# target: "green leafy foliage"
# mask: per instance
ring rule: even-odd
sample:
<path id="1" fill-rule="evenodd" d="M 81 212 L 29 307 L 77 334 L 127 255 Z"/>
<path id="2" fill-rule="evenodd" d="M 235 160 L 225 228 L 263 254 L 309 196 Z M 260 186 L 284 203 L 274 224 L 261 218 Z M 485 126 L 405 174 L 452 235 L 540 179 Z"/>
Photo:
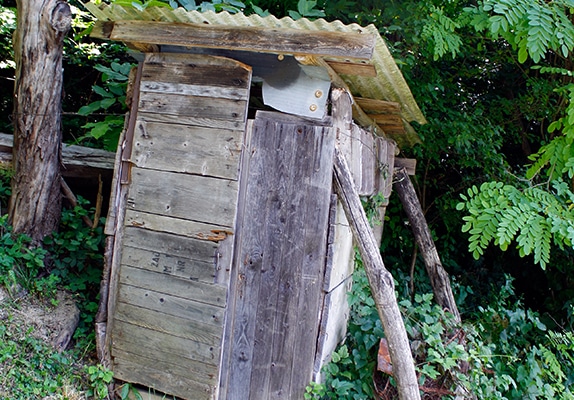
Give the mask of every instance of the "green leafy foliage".
<path id="1" fill-rule="evenodd" d="M 0 49 L 1 53 L 9 55 L 9 57 L 0 57 L 0 69 L 14 68 L 15 64 L 13 60 L 13 50 L 10 39 L 13 31 L 16 27 L 16 13 L 14 8 L 4 7 L 0 3 Z"/>
<path id="2" fill-rule="evenodd" d="M 127 86 L 130 72 L 134 64 L 127 62 L 121 63 L 114 61 L 109 67 L 102 65 L 96 65 L 95 68 L 101 72 L 101 79 L 103 86 L 94 85 L 92 88 L 94 93 L 98 95 L 101 99 L 81 107 L 78 112 L 79 115 L 89 116 L 99 111 L 107 112 L 115 106 L 121 111 L 126 112 L 127 108 L 125 103 Z M 115 113 L 117 114 L 106 115 L 104 119 L 86 123 L 83 127 L 89 131 L 85 134 L 77 139 L 77 143 L 83 143 L 89 139 L 91 139 L 102 142 L 104 148 L 110 151 L 115 151 L 124 123 L 124 113 Z"/>
<path id="3" fill-rule="evenodd" d="M 0 397 L 4 399 L 22 400 L 52 398 L 47 396 L 58 396 L 56 398 L 66 398 L 66 392 L 68 388 L 81 386 L 79 371 L 75 365 L 71 354 L 59 353 L 42 341 L 34 337 L 30 329 L 24 330 L 13 322 L 13 311 L 6 309 L 6 305 L 1 305 L 0 310 L 3 317 L 3 322 L 0 326 L 0 375 L 2 382 L 0 389 Z"/>
<path id="4" fill-rule="evenodd" d="M 108 398 L 109 394 L 108 385 L 112 382 L 113 376 L 113 372 L 99 364 L 97 365 L 91 365 L 86 368 L 87 375 L 89 380 L 90 388 L 87 392 L 87 395 L 97 400 L 103 400 Z"/>
<path id="5" fill-rule="evenodd" d="M 77 294 L 78 304 L 81 314 L 80 324 L 75 334 L 76 338 L 93 337 L 93 319 L 98 307 L 97 298 L 103 265 L 104 240 L 103 229 L 104 218 L 95 229 L 86 225 L 81 217 L 95 214 L 93 209 L 87 210 L 88 202 L 79 196 L 77 207 L 63 210 L 60 225 L 60 230 L 45 238 L 44 243 L 46 248 L 53 258 L 53 266 L 52 275 L 58 277 L 61 285 L 70 291 Z"/>
<path id="6" fill-rule="evenodd" d="M 572 209 L 574 195 L 563 181 L 554 181 L 552 193 L 540 187 L 530 187 L 520 190 L 512 185 L 505 185 L 501 182 L 487 182 L 478 187 L 474 186 L 468 190 L 466 195 L 461 195 L 463 201 L 457 205 L 457 209 L 465 211 L 469 214 L 463 217 L 465 223 L 462 229 L 470 234 L 469 241 L 469 250 L 477 260 L 483 254 L 486 248 L 492 243 L 499 246 L 504 252 L 514 240 L 521 257 L 534 254 L 534 262 L 545 269 L 550 260 L 551 245 L 566 246 L 571 247 L 574 242 L 574 216 Z"/>
<path id="7" fill-rule="evenodd" d="M 514 295 L 511 279 L 507 279 L 506 284 L 498 290 L 487 305 L 479 308 L 472 321 L 460 326 L 454 324 L 452 316 L 433 303 L 433 294 L 415 295 L 413 300 L 402 300 L 400 304 L 419 376 L 419 385 L 443 389 L 452 393 L 457 389 L 485 400 L 516 399 L 554 399 L 558 394 L 564 399 L 573 399 L 571 377 L 574 370 L 574 344 L 571 332 L 558 332 L 549 330 L 541 321 L 538 314 L 524 308 Z M 382 373 L 374 371 L 376 359 L 376 347 L 383 334 L 369 290 L 364 271 L 358 270 L 354 274 L 353 291 L 350 295 L 351 311 L 349 329 L 346 342 L 333 353 L 331 362 L 324 367 L 325 383 L 308 385 L 305 399 L 363 399 L 374 398 L 373 376 Z"/>
<path id="8" fill-rule="evenodd" d="M 423 27 L 421 37 L 431 43 L 433 47 L 433 57 L 435 61 L 444 56 L 445 54 L 450 53 L 453 58 L 459 53 L 462 42 L 461 37 L 455 32 L 457 28 L 460 28 L 460 24 L 446 15 L 443 8 L 432 5 L 429 8 L 429 16 Z"/>
<path id="9" fill-rule="evenodd" d="M 572 5 L 567 1 L 545 2 L 541 0 L 485 0 L 482 5 L 482 10 L 492 14 L 489 19 L 489 25 L 490 33 L 495 37 L 502 36 L 513 46 L 518 49 L 518 61 L 523 64 L 529 57 L 536 63 L 543 59 L 549 50 L 558 51 L 565 59 L 574 49 L 574 25 L 569 17 L 572 12 Z"/>
<path id="10" fill-rule="evenodd" d="M 289 11 L 289 16 L 295 20 L 302 18 L 309 18 L 324 17 L 325 15 L 324 11 L 320 10 L 316 8 L 317 4 L 317 0 L 299 0 L 297 6 L 297 11 L 292 11 L 294 10 Z"/>
<path id="11" fill-rule="evenodd" d="M 39 279 L 38 276 L 44 267 L 44 259 L 47 253 L 44 249 L 32 246 L 32 240 L 26 235 L 13 233 L 11 227 L 7 222 L 7 215 L 0 217 L 0 284 L 6 287 L 12 295 L 23 289 L 33 294 L 50 297 L 55 289 L 55 285 L 46 278 Z"/>

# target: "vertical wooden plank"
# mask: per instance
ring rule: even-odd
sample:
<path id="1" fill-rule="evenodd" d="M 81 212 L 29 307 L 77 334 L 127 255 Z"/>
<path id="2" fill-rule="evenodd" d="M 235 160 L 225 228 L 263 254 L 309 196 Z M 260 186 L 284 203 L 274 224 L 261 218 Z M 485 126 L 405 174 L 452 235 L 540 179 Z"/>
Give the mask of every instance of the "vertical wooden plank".
<path id="1" fill-rule="evenodd" d="M 352 284 L 352 275 L 354 268 L 354 250 L 352 233 L 341 204 L 337 196 L 333 194 L 327 253 L 328 254 L 324 283 L 325 296 L 322 307 L 313 374 L 313 380 L 321 383 L 321 367 L 330 360 L 332 353 L 336 347 L 345 337 L 349 311 L 347 296 Z"/>
<path id="2" fill-rule="evenodd" d="M 394 141 L 377 136 L 376 141 L 377 154 L 376 185 L 376 192 L 382 195 L 383 199 L 383 202 L 377 211 L 377 217 L 375 221 L 373 221 L 373 231 L 375 238 L 377 244 L 381 244 L 386 210 L 392 190 L 393 173 L 395 164 L 395 154 L 397 149 L 396 144 Z"/>
<path id="3" fill-rule="evenodd" d="M 239 185 L 239 192 L 236 221 L 238 221 L 235 227 L 235 234 L 233 238 L 233 252 L 230 259 L 230 269 L 232 270 L 229 276 L 228 305 L 224 328 L 224 334 L 222 342 L 222 354 L 219 381 L 219 395 L 218 400 L 234 399 L 233 394 L 228 398 L 228 392 L 231 392 L 229 384 L 231 376 L 231 362 L 235 359 L 232 353 L 234 341 L 233 340 L 236 330 L 236 300 L 241 292 L 237 289 L 243 288 L 242 282 L 244 278 L 237 273 L 237 265 L 242 262 L 239 257 L 237 249 L 241 247 L 242 241 L 242 224 L 238 222 L 245 220 L 244 217 L 246 210 L 246 190 L 248 181 L 250 161 L 254 150 L 251 145 L 251 139 L 253 128 L 253 120 L 248 120 L 247 122 L 243 140 L 243 150 L 240 158 Z"/>
<path id="4" fill-rule="evenodd" d="M 245 196 L 246 209 L 241 220 L 241 232 L 238 239 L 236 267 L 237 285 L 231 312 L 234 328 L 232 338 L 223 352 L 231 352 L 227 385 L 227 398 L 264 399 L 302 398 L 305 387 L 311 378 L 316 342 L 323 273 L 328 213 L 331 192 L 334 133 L 330 128 L 308 126 L 304 123 L 277 123 L 259 118 L 255 123 L 248 154 L 250 158 L 249 175 Z"/>
<path id="5" fill-rule="evenodd" d="M 314 137 L 314 146 L 308 146 L 314 149 L 313 169 L 315 173 L 307 191 L 307 207 L 304 211 L 305 219 L 305 248 L 303 267 L 303 279 L 296 313 L 291 313 L 291 326 L 296 325 L 294 336 L 295 342 L 289 398 L 298 399 L 303 397 L 305 387 L 311 379 L 313 362 L 316 349 L 316 340 L 318 333 L 318 317 L 321 310 L 323 276 L 324 278 L 324 256 L 327 250 L 326 229 L 328 225 L 329 204 L 331 195 L 332 171 L 334 148 L 334 137 L 328 129 L 315 130 Z"/>
<path id="6" fill-rule="evenodd" d="M 361 159 L 361 185 L 359 189 L 359 194 L 362 196 L 370 196 L 375 194 L 376 183 L 375 178 L 375 173 L 377 157 L 377 150 L 375 144 L 375 136 L 364 129 L 359 129 L 359 138 L 361 145 L 361 153 L 356 155 Z"/>
<path id="7" fill-rule="evenodd" d="M 288 234 L 302 235 L 302 228 L 298 216 L 299 206 L 303 200 L 301 192 L 294 192 L 292 179 L 301 177 L 300 165 L 295 162 L 296 149 L 295 125 L 276 125 L 272 120 L 256 119 L 255 123 L 254 140 L 263 135 L 274 138 L 269 147 L 259 146 L 268 155 L 264 161 L 264 169 L 272 171 L 266 184 L 268 188 L 266 209 L 267 213 L 265 221 L 265 240 L 263 267 L 259 272 L 261 277 L 259 293 L 259 301 L 255 315 L 256 329 L 254 333 L 254 348 L 252 364 L 250 399 L 255 398 L 255 393 L 262 398 L 271 399 L 273 391 L 271 384 L 272 377 L 279 371 L 286 376 L 286 362 L 278 363 L 275 352 L 284 350 L 286 345 L 289 307 L 289 297 L 296 295 L 301 268 L 302 255 L 301 247 L 294 245 L 287 248 L 282 243 Z M 285 268 L 285 262 L 289 263 L 292 269 Z"/>
<path id="8" fill-rule="evenodd" d="M 226 323 L 229 334 L 223 353 L 229 355 L 227 370 L 227 376 L 220 378 L 225 381 L 224 388 L 226 392 L 221 394 L 228 399 L 248 399 L 251 387 L 251 371 L 253 355 L 255 324 L 255 313 L 257 309 L 260 277 L 258 271 L 262 269 L 263 251 L 265 239 L 264 225 L 257 222 L 266 219 L 265 199 L 267 198 L 267 183 L 265 179 L 265 159 L 263 155 L 264 147 L 261 142 L 265 138 L 272 140 L 275 135 L 258 134 L 259 142 L 253 143 L 254 131 L 262 128 L 253 126 L 250 136 L 249 146 L 244 151 L 242 164 L 245 166 L 240 183 L 242 196 L 240 200 L 242 216 L 237 221 L 236 236 L 237 240 L 236 253 L 233 266 L 234 274 L 232 279 L 233 295 L 228 304 L 228 315 Z"/>

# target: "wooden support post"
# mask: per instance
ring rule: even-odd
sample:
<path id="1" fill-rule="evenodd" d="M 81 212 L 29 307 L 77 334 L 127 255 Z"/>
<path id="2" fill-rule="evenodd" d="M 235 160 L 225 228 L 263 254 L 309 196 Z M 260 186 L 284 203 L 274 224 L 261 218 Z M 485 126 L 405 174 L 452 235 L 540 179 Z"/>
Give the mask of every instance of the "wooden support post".
<path id="1" fill-rule="evenodd" d="M 389 204 L 389 200 L 392 190 L 392 183 L 395 160 L 395 153 L 397 148 L 395 142 L 378 136 L 376 139 L 377 163 L 377 167 L 375 177 L 377 187 L 376 192 L 382 195 L 383 201 L 378 208 L 377 213 L 377 219 L 373 225 L 373 230 L 377 244 L 380 246 L 382 238 L 386 208 Z"/>
<path id="2" fill-rule="evenodd" d="M 450 283 L 448 274 L 443 267 L 427 224 L 419 201 L 414 188 L 406 171 L 403 167 L 395 170 L 395 180 L 394 187 L 406 212 L 415 237 L 416 242 L 422 254 L 431 283 L 435 299 L 439 305 L 453 314 L 457 322 L 461 321 L 460 315 L 456 304 Z"/>
<path id="3" fill-rule="evenodd" d="M 360 252 L 372 292 L 388 343 L 394 373 L 397 383 L 400 400 L 413 400 L 420 399 L 420 394 L 409 342 L 395 295 L 393 276 L 385 269 L 379 249 L 363 208 L 344 157 L 337 148 L 335 154 L 334 182 L 336 191 L 342 203 Z"/>

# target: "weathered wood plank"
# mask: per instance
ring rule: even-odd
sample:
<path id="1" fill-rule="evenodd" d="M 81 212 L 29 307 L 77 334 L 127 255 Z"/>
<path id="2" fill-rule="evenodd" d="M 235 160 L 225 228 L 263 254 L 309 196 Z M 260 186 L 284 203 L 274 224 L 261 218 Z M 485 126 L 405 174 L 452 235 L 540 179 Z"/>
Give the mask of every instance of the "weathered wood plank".
<path id="1" fill-rule="evenodd" d="M 377 72 L 375 66 L 372 64 L 364 62 L 340 61 L 327 60 L 327 62 L 332 69 L 338 74 L 371 77 L 377 77 Z"/>
<path id="2" fill-rule="evenodd" d="M 132 158 L 134 165 L 144 168 L 225 178 L 238 180 L 238 165 L 242 143 L 242 132 L 238 131 L 193 127 L 161 123 L 138 121 L 135 128 L 134 147 Z"/>
<path id="3" fill-rule="evenodd" d="M 114 360 L 113 369 L 115 378 L 128 382 L 136 383 L 150 387 L 165 393 L 188 399 L 201 400 L 213 400 L 215 389 L 210 385 L 192 381 L 189 377 L 184 377 L 172 374 L 168 371 L 152 367 L 143 367 L 141 358 L 135 358 L 132 362 L 119 357 Z"/>
<path id="4" fill-rule="evenodd" d="M 227 387 L 227 398 L 257 399 L 262 398 L 301 398 L 305 387 L 311 378 L 315 350 L 321 289 L 320 279 L 323 275 L 328 208 L 331 191 L 332 154 L 335 134 L 329 128 L 308 126 L 306 122 L 286 124 L 278 123 L 272 120 L 257 119 L 248 152 L 250 156 L 249 177 L 245 194 L 246 207 L 242 219 L 242 232 L 238 242 L 236 271 L 238 279 L 237 294 L 233 300 L 234 307 L 231 311 L 235 326 L 231 349 L 230 366 Z"/>
<path id="5" fill-rule="evenodd" d="M 157 351 L 151 350 L 147 346 L 138 346 L 132 343 L 131 347 L 138 352 L 136 353 L 128 352 L 119 348 L 115 350 L 114 357 L 128 361 L 137 362 L 142 368 L 153 368 L 169 372 L 172 375 L 178 376 L 192 384 L 199 383 L 213 386 L 217 386 L 218 370 L 216 365 L 207 364 L 199 362 L 190 362 L 185 359 L 185 367 L 177 362 L 177 356 L 161 354 L 159 359 L 156 355 Z"/>
<path id="6" fill-rule="evenodd" d="M 360 107 L 367 113 L 380 114 L 396 114 L 400 115 L 401 111 L 400 103 L 388 101 L 367 98 L 355 97 L 355 100 Z"/>
<path id="7" fill-rule="evenodd" d="M 228 87 L 212 86 L 215 84 L 221 84 L 220 80 L 216 80 L 209 82 L 210 86 L 201 85 L 197 83 L 193 84 L 177 83 L 157 81 L 141 81 L 141 91 L 148 92 L 167 93 L 201 97 L 222 98 L 231 99 L 248 100 L 249 96 L 249 90 L 233 87 Z M 150 80 L 152 76 L 150 73 Z"/>
<path id="8" fill-rule="evenodd" d="M 144 308 L 183 318 L 221 327 L 223 323 L 224 309 L 220 307 L 168 295 L 127 285 L 121 285 L 119 289 L 118 298 L 117 302 L 123 302 Z"/>
<path id="9" fill-rule="evenodd" d="M 337 286 L 325 295 L 321 317 L 321 322 L 318 337 L 317 355 L 313 370 L 313 381 L 318 382 L 323 382 L 321 368 L 331 360 L 331 355 L 338 345 L 344 340 L 346 333 L 346 328 L 350 310 L 347 294 L 351 291 L 352 285 L 352 277 L 349 276 Z"/>
<path id="10" fill-rule="evenodd" d="M 160 232 L 156 232 L 138 228 L 130 227 L 125 227 L 123 246 L 129 247 L 133 247 L 184 259 L 190 262 L 198 261 L 207 263 L 212 262 L 215 267 L 215 260 L 218 245 L 213 242 L 201 240 Z"/>
<path id="11" fill-rule="evenodd" d="M 226 300 L 226 288 L 221 286 L 181 278 L 170 274 L 166 274 L 159 272 L 150 271 L 126 265 L 122 265 L 120 276 L 120 283 L 145 289 L 154 291 L 160 294 L 165 294 L 216 306 L 224 307 Z"/>
<path id="12" fill-rule="evenodd" d="M 332 127 L 332 118 L 329 116 L 325 116 L 325 118 L 321 120 L 309 118 L 303 116 L 293 115 L 275 111 L 258 110 L 256 113 L 256 118 L 267 119 L 273 119 L 275 122 L 301 124 L 305 122 L 311 125 L 318 126 L 325 126 Z"/>
<path id="13" fill-rule="evenodd" d="M 209 241 L 215 243 L 222 241 L 227 236 L 233 235 L 231 228 L 218 225 L 165 216 L 138 211 L 126 210 L 126 225 L 159 232 L 164 232 L 174 234 L 180 236 L 184 236 L 199 240 Z"/>
<path id="14" fill-rule="evenodd" d="M 114 348 L 120 349 L 131 354 L 139 354 L 143 353 L 160 361 L 168 361 L 182 366 L 193 365 L 189 360 L 198 363 L 207 364 L 216 367 L 219 360 L 220 350 L 219 346 L 212 346 L 187 339 L 170 335 L 148 328 L 129 324 L 122 321 L 116 320 L 115 324 L 114 343 Z M 115 353 L 111 353 L 115 358 Z"/>
<path id="15" fill-rule="evenodd" d="M 235 119 L 237 120 L 228 120 L 208 118 L 201 116 L 177 116 L 176 119 L 173 115 L 157 113 L 153 113 L 140 111 L 138 114 L 138 121 L 165 123 L 173 124 L 175 126 L 192 126 L 206 128 L 237 130 L 242 130 L 245 124 L 243 120 Z"/>
<path id="16" fill-rule="evenodd" d="M 335 142 L 335 135 L 333 130 L 329 129 L 320 130 L 316 129 L 313 144 L 302 143 L 299 152 L 302 147 L 313 149 L 313 157 L 309 166 L 313 169 L 312 179 L 303 179 L 310 184 L 305 188 L 306 196 L 306 208 L 303 212 L 304 217 L 304 255 L 302 269 L 302 283 L 299 289 L 300 294 L 289 315 L 288 326 L 296 328 L 291 330 L 294 344 L 293 358 L 291 366 L 291 378 L 289 394 L 289 398 L 296 399 L 302 398 L 306 387 L 312 376 L 312 365 L 316 353 L 319 319 L 323 297 L 322 288 L 325 264 L 324 256 L 327 249 L 327 231 L 332 184 L 333 157 Z M 282 392 L 276 392 L 275 399 L 283 399 Z"/>
<path id="17" fill-rule="evenodd" d="M 64 144 L 62 147 L 62 163 L 61 172 L 64 177 L 96 177 L 100 174 L 111 175 L 114 168 L 115 153 L 102 150 L 75 145 L 68 145 Z M 12 155 L 13 135 L 0 133 L 0 162 L 12 164 Z"/>
<path id="18" fill-rule="evenodd" d="M 226 363 L 222 367 L 221 397 L 228 400 L 241 399 L 249 399 L 251 371 L 253 358 L 254 334 L 256 325 L 254 321 L 259 299 L 260 277 L 259 271 L 264 268 L 262 264 L 264 244 L 268 238 L 262 229 L 255 229 L 251 223 L 245 224 L 241 221 L 249 221 L 253 216 L 258 203 L 268 192 L 265 186 L 265 166 L 260 156 L 255 157 L 260 146 L 251 142 L 254 129 L 254 121 L 249 121 L 247 135 L 245 142 L 247 147 L 244 151 L 244 156 L 242 161 L 241 196 L 238 200 L 239 207 L 237 225 L 246 231 L 237 238 L 237 245 L 233 261 L 233 269 L 228 310 L 228 318 L 226 324 L 226 340 L 224 344 L 223 356 Z M 266 212 L 262 207 L 258 214 L 259 218 L 265 218 Z M 273 139 L 273 135 L 269 135 L 269 140 Z"/>
<path id="19" fill-rule="evenodd" d="M 140 249 L 128 246 L 125 246 L 122 252 L 123 257 L 122 264 L 154 272 L 165 274 L 183 279 L 207 283 L 213 283 L 215 275 L 214 266 L 210 263 L 197 261 L 191 262 L 187 259 L 157 252 Z"/>
<path id="20" fill-rule="evenodd" d="M 195 117 L 234 120 L 241 122 L 245 122 L 245 111 L 247 103 L 243 100 L 213 98 L 203 97 L 193 97 L 176 94 L 163 94 L 152 92 L 141 92 L 139 102 L 139 108 L 142 112 L 161 113 L 174 116 Z"/>
<path id="21" fill-rule="evenodd" d="M 352 275 L 354 268 L 354 247 L 352 233 L 344 211 L 340 202 L 336 200 L 336 207 L 334 211 L 333 232 L 332 242 L 330 246 L 332 253 L 332 267 L 326 271 L 324 283 L 324 291 L 329 292 L 347 278 Z"/>
<path id="22" fill-rule="evenodd" d="M 395 157 L 394 168 L 396 169 L 405 168 L 406 171 L 408 175 L 412 176 L 416 175 L 416 167 L 417 161 L 416 159 L 402 158 L 397 157 L 396 159 Z"/>
<path id="23" fill-rule="evenodd" d="M 251 360 L 251 353 L 245 356 L 245 351 L 250 351 L 251 348 L 247 339 L 250 335 L 245 335 L 246 340 L 235 340 L 237 335 L 247 331 L 247 324 L 235 317 L 241 311 L 240 307 L 244 307 L 250 302 L 240 301 L 236 304 L 237 299 L 241 300 L 245 293 L 244 288 L 246 284 L 250 287 L 254 287 L 246 280 L 256 275 L 252 274 L 245 275 L 237 273 L 237 265 L 242 262 L 239 258 L 239 251 L 234 251 L 231 260 L 232 265 L 229 282 L 227 318 L 225 323 L 224 332 L 219 391 L 219 400 L 233 400 L 234 396 L 228 396 L 229 383 L 232 376 L 231 365 L 238 360 Z M 245 132 L 244 143 L 244 155 L 241 159 L 238 203 L 237 208 L 237 228 L 241 228 L 241 224 L 248 206 L 246 192 L 250 168 L 250 159 L 248 155 L 252 153 L 251 139 L 254 120 L 248 120 Z M 254 240 L 250 246 L 242 236 L 235 236 L 234 248 L 237 249 L 244 245 L 257 251 L 261 239 L 260 234 L 250 236 L 249 240 Z M 243 356 L 241 350 L 237 351 L 237 345 L 243 346 Z M 254 326 L 250 323 L 249 328 Z"/>
<path id="24" fill-rule="evenodd" d="M 196 47 L 219 48 L 271 53 L 305 54 L 349 58 L 370 59 L 373 53 L 376 39 L 374 35 L 363 33 L 359 33 L 320 31 L 308 31 L 288 29 L 274 29 L 254 27 L 239 27 L 217 26 L 187 23 L 178 23 L 143 21 L 129 21 L 103 22 L 97 21 L 93 31 L 96 37 L 120 41 Z"/>
<path id="25" fill-rule="evenodd" d="M 376 137 L 376 145 L 378 156 L 378 165 L 375 176 L 376 184 L 376 192 L 383 196 L 383 200 L 377 210 L 376 215 L 372 220 L 374 234 L 376 243 L 380 245 L 382 239 L 384 224 L 386 209 L 391 195 L 392 189 L 393 174 L 395 162 L 395 156 L 397 147 L 395 142 L 381 137 Z"/>
<path id="26" fill-rule="evenodd" d="M 168 172 L 149 170 L 133 167 L 132 172 L 132 183 L 128 197 L 128 204 L 130 209 L 219 225 L 233 227 L 237 197 L 237 181 Z"/>
<path id="27" fill-rule="evenodd" d="M 303 249 L 298 242 L 292 241 L 288 249 L 281 244 L 290 239 L 288 234 L 301 237 L 304 233 L 299 214 L 304 203 L 303 190 L 294 192 L 292 178 L 302 178 L 304 165 L 296 163 L 297 147 L 295 129 L 284 129 L 271 119 L 255 119 L 252 145 L 262 150 L 260 157 L 266 171 L 266 180 L 263 185 L 269 189 L 270 200 L 257 199 L 260 205 L 264 200 L 267 213 L 265 219 L 257 219 L 255 225 L 264 230 L 263 267 L 260 273 L 259 302 L 254 315 L 255 330 L 252 366 L 250 399 L 255 398 L 254 393 L 259 393 L 262 398 L 271 399 L 275 390 L 282 391 L 283 397 L 288 397 L 290 380 L 290 360 L 293 342 L 289 343 L 288 329 L 294 329 L 288 323 L 290 308 L 290 300 L 298 294 L 303 257 Z M 277 373 L 282 377 L 283 381 L 273 378 Z M 300 134 L 309 134 L 299 127 Z M 285 267 L 288 262 L 293 269 Z M 272 152 L 275 147 L 278 151 Z"/>
<path id="28" fill-rule="evenodd" d="M 357 129 L 353 132 L 355 143 L 359 143 L 356 153 L 354 151 L 354 156 L 360 160 L 360 165 L 359 167 L 361 176 L 360 183 L 360 187 L 358 187 L 358 191 L 361 196 L 370 196 L 374 194 L 376 185 L 375 178 L 375 171 L 377 163 L 377 152 L 373 134 L 363 129 L 357 127 Z"/>
<path id="29" fill-rule="evenodd" d="M 216 87 L 227 87 L 226 91 L 235 90 L 239 94 L 235 98 L 247 100 L 251 81 L 251 67 L 235 60 L 227 58 L 205 55 L 170 53 L 153 53 L 146 55 L 142 77 L 142 81 L 148 81 L 189 85 L 200 85 L 214 88 L 209 90 L 217 91 Z"/>
<path id="30" fill-rule="evenodd" d="M 221 329 L 217 326 L 202 323 L 177 316 L 174 316 L 157 311 L 144 308 L 121 302 L 117 304 L 116 311 L 114 318 L 130 324 L 152 329 L 169 334 L 212 346 L 219 346 L 221 342 Z M 142 346 L 142 352 L 146 348 Z"/>

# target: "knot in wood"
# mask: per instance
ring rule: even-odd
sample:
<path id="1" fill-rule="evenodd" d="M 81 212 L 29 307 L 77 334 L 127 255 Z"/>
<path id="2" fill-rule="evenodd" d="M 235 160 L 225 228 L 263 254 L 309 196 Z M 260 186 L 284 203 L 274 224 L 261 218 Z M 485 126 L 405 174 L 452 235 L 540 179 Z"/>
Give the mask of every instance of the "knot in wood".
<path id="1" fill-rule="evenodd" d="M 71 27 L 72 17 L 70 6 L 66 2 L 62 1 L 58 1 L 52 10 L 50 23 L 53 29 L 59 34 L 63 35 L 67 33 Z"/>

